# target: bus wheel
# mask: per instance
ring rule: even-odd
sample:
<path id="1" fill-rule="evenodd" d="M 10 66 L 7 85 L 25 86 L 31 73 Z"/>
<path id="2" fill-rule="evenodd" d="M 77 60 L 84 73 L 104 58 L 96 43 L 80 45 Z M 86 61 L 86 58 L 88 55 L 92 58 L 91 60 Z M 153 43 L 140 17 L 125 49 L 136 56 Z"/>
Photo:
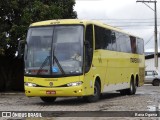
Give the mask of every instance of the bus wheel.
<path id="1" fill-rule="evenodd" d="M 48 103 L 53 103 L 56 99 L 56 97 L 40 97 L 43 102 Z"/>
<path id="2" fill-rule="evenodd" d="M 100 98 L 101 93 L 100 90 L 101 92 L 100 88 L 101 89 L 99 84 L 98 81 L 95 81 L 94 90 L 94 95 L 90 96 L 85 96 L 84 99 L 85 101 L 90 102 L 95 102 L 99 100 Z"/>
<path id="3" fill-rule="evenodd" d="M 132 95 L 136 93 L 136 89 L 137 87 L 135 83 L 134 84 L 134 79 L 131 79 L 130 86 L 130 88 L 122 90 L 120 90 L 121 95 Z"/>
<path id="4" fill-rule="evenodd" d="M 132 95 L 136 93 L 136 89 L 137 87 L 135 83 L 134 84 L 134 79 L 131 79 L 130 86 L 129 90 L 128 88 L 127 91 L 128 95 Z"/>
<path id="5" fill-rule="evenodd" d="M 160 86 L 160 80 L 156 79 L 155 79 L 152 84 L 154 86 Z"/>

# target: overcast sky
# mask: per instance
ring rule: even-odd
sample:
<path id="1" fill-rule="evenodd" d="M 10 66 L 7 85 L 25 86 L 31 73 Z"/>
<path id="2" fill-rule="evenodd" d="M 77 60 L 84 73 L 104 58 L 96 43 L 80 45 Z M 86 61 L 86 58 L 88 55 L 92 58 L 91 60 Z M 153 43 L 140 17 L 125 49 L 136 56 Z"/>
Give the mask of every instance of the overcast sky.
<path id="1" fill-rule="evenodd" d="M 92 20 L 90 19 L 98 20 L 110 25 L 118 27 L 130 33 L 138 36 L 144 39 L 145 43 L 145 50 L 147 51 L 154 48 L 154 11 L 147 6 L 148 5 L 152 8 L 154 9 L 154 3 L 146 3 L 147 5 L 144 4 L 139 2 L 137 3 L 136 4 L 136 0 L 76 0 L 75 11 L 77 11 L 78 17 L 80 19 L 87 19 Z M 157 0 L 157 8 L 158 28 L 158 39 L 159 41 L 160 27 L 160 0 Z M 159 49 L 160 47 L 160 43 L 158 43 L 159 45 Z"/>

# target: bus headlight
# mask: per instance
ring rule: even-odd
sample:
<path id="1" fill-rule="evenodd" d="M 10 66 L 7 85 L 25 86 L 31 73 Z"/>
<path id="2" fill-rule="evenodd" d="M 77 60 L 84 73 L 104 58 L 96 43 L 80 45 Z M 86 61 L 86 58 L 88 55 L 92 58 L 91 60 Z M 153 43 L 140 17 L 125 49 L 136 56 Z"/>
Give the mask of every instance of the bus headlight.
<path id="1" fill-rule="evenodd" d="M 23 84 L 26 86 L 33 87 L 34 87 L 38 86 L 34 83 L 31 83 L 27 82 Z"/>
<path id="2" fill-rule="evenodd" d="M 79 86 L 83 83 L 80 81 L 78 82 L 68 83 L 67 85 L 68 87 L 75 86 Z"/>

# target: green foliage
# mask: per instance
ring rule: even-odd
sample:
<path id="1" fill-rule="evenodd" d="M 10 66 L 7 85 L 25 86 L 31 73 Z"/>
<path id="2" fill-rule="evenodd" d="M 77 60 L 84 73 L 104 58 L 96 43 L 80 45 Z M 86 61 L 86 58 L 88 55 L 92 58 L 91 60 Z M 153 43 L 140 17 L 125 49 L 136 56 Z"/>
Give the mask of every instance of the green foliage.
<path id="1" fill-rule="evenodd" d="M 14 57 L 17 49 L 19 39 L 25 39 L 27 31 L 28 28 L 31 23 L 44 20 L 55 19 L 59 19 L 76 18 L 77 16 L 76 12 L 73 9 L 74 4 L 75 6 L 75 0 L 1 0 L 0 3 L 0 51 L 0 55 L 2 55 Z"/>

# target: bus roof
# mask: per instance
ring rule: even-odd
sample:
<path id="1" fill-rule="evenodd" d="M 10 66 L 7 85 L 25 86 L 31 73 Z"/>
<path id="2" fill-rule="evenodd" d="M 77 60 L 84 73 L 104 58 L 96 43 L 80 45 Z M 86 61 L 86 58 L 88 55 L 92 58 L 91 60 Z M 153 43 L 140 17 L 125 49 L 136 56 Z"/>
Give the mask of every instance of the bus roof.
<path id="1" fill-rule="evenodd" d="M 53 20 L 49 20 L 37 22 L 31 24 L 30 27 L 42 26 L 57 25 L 63 25 L 63 24 L 67 25 L 72 24 L 72 25 L 77 24 L 85 25 L 90 24 L 96 25 L 102 27 L 112 30 L 126 34 L 131 35 L 129 36 L 133 36 L 139 38 L 141 37 L 136 36 L 126 32 L 119 28 L 114 27 L 109 25 L 96 20 L 87 20 L 73 19 L 55 19 Z"/>

